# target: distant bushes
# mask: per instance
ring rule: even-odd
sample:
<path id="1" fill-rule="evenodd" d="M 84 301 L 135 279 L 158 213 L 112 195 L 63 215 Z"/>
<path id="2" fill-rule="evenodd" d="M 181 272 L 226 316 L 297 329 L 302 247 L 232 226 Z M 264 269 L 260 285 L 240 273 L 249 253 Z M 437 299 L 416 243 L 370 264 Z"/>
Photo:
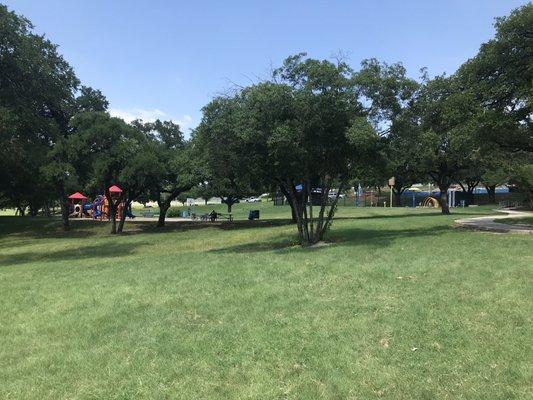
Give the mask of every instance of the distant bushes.
<path id="1" fill-rule="evenodd" d="M 181 217 L 182 210 L 178 207 L 170 207 L 167 212 L 167 214 L 166 216 L 170 218 Z"/>

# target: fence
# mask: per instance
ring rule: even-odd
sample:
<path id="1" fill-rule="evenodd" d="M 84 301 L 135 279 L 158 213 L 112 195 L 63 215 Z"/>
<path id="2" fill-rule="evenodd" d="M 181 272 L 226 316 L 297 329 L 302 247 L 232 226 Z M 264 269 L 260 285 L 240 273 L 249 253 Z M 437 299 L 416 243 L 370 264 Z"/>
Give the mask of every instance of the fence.
<path id="1" fill-rule="evenodd" d="M 390 207 L 390 192 L 371 191 L 362 193 L 358 198 L 353 195 L 349 195 L 339 199 L 337 205 L 342 206 L 375 207 Z M 458 190 L 455 194 L 455 202 L 449 206 L 461 207 L 461 201 L 464 200 L 465 206 L 474 205 L 484 205 L 491 204 L 488 194 L 484 193 L 479 193 L 469 194 Z M 421 205 L 426 198 L 430 196 L 429 192 L 409 192 L 401 195 L 399 207 L 416 207 Z M 520 193 L 497 193 L 495 194 L 496 204 L 501 204 L 513 206 L 520 205 L 522 201 L 522 197 Z M 284 196 L 279 195 L 274 198 L 274 205 L 278 206 L 285 205 L 289 205 Z M 430 195 L 440 201 L 440 196 L 439 192 L 434 192 Z M 394 203 L 397 199 L 393 198 L 393 206 L 399 206 Z"/>

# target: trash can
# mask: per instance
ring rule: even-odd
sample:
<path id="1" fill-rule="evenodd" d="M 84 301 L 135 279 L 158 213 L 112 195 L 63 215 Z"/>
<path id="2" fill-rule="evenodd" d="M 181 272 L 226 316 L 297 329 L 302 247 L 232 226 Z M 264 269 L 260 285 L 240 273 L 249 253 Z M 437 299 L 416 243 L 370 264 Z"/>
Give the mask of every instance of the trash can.
<path id="1" fill-rule="evenodd" d="M 259 219 L 260 214 L 259 210 L 249 210 L 249 214 L 248 219 L 250 220 Z"/>

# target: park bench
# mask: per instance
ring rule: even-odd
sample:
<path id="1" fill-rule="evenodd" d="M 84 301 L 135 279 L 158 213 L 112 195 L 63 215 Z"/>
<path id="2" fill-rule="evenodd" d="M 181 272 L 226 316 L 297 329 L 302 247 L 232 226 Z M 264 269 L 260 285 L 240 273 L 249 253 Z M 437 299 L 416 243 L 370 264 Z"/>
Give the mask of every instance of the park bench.
<path id="1" fill-rule="evenodd" d="M 231 222 L 233 221 L 233 217 L 232 214 L 216 213 L 201 214 L 200 219 L 203 221 L 209 221 L 214 222 L 218 220 L 219 219 L 225 219 Z"/>
<path id="2" fill-rule="evenodd" d="M 217 219 L 220 218 L 225 219 L 231 222 L 233 221 L 233 217 L 231 213 L 229 214 L 217 213 Z"/>

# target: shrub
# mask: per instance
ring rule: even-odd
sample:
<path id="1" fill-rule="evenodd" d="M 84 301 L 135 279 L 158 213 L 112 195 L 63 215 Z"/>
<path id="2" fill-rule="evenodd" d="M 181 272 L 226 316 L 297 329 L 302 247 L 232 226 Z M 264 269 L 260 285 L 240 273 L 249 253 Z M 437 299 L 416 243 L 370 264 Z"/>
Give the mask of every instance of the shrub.
<path id="1" fill-rule="evenodd" d="M 516 172 L 513 178 L 514 183 L 518 185 L 520 191 L 524 197 L 524 200 L 526 204 L 526 207 L 533 209 L 533 164 L 527 164 L 520 167 Z"/>
<path id="2" fill-rule="evenodd" d="M 170 218 L 177 217 L 181 217 L 181 214 L 182 210 L 178 207 L 170 207 L 167 212 L 167 214 L 166 216 Z"/>

